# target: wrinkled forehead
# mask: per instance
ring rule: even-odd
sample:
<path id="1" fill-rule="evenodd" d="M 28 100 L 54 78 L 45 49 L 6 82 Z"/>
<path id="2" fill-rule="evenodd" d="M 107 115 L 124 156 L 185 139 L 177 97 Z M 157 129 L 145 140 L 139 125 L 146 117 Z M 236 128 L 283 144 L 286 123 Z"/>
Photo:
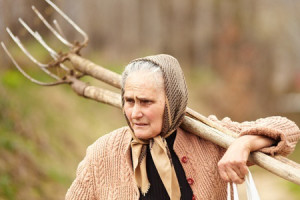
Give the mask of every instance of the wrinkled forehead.
<path id="1" fill-rule="evenodd" d="M 163 72 L 162 71 L 160 67 L 152 62 L 140 60 L 141 61 L 137 61 L 129 63 L 125 68 L 125 69 L 122 74 L 122 87 L 126 86 L 125 85 L 126 79 L 127 81 L 128 76 L 141 76 L 146 77 L 143 75 L 150 76 L 158 83 L 162 83 L 162 81 L 161 77 Z"/>
<path id="2" fill-rule="evenodd" d="M 131 86 L 136 84 L 137 85 L 143 86 L 146 87 L 152 87 L 162 89 L 164 89 L 164 81 L 162 73 L 158 72 L 154 72 L 146 69 L 147 70 L 142 70 L 131 72 L 127 77 L 124 84 L 124 90 L 126 87 L 127 84 L 128 86 L 129 82 Z"/>

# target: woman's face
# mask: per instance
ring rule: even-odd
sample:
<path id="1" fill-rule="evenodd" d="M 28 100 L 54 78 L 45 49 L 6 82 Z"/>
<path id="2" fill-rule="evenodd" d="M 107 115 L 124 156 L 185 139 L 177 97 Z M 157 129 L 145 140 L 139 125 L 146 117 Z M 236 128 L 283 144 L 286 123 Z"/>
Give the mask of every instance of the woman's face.
<path id="1" fill-rule="evenodd" d="M 148 139 L 152 138 L 156 136 L 160 133 L 162 129 L 164 108 L 165 106 L 165 94 L 163 84 L 163 79 L 160 75 L 157 79 L 151 72 L 139 71 L 131 73 L 127 78 L 124 88 L 124 107 L 125 113 L 128 119 L 136 137 L 140 139 Z"/>

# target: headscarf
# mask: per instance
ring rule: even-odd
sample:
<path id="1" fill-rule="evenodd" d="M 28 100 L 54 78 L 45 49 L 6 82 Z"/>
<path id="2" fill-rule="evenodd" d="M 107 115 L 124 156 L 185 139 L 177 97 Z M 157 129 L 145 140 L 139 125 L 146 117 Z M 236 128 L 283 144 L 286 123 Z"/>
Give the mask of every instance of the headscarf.
<path id="1" fill-rule="evenodd" d="M 146 61 L 151 62 L 161 68 L 163 74 L 165 94 L 165 107 L 163 117 L 162 131 L 159 135 L 147 141 L 139 139 L 136 137 L 128 119 L 124 111 L 123 111 L 128 124 L 130 128 L 133 139 L 131 142 L 132 157 L 135 180 L 143 195 L 147 193 L 150 187 L 150 184 L 147 176 L 146 165 L 146 160 L 147 144 L 149 144 L 150 152 L 156 168 L 161 179 L 171 200 L 179 200 L 181 195 L 178 181 L 169 150 L 165 139 L 177 129 L 181 123 L 185 114 L 186 106 L 187 106 L 188 94 L 185 79 L 181 68 L 177 59 L 169 55 L 163 54 L 136 59 L 130 62 L 132 63 L 140 61 Z M 122 86 L 122 108 L 124 108 L 124 89 Z"/>

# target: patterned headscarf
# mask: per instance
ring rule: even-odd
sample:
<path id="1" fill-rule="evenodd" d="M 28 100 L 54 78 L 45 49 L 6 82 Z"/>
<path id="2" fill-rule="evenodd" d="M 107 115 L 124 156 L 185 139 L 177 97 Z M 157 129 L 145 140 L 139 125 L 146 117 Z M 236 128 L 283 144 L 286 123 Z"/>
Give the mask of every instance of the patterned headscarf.
<path id="1" fill-rule="evenodd" d="M 161 68 L 163 74 L 165 94 L 165 107 L 163 117 L 162 131 L 159 135 L 147 141 L 138 139 L 135 135 L 133 130 L 130 125 L 129 121 L 124 112 L 124 114 L 131 131 L 133 139 L 131 143 L 132 154 L 134 173 L 135 179 L 139 188 L 144 195 L 148 192 L 150 185 L 147 175 L 146 166 L 146 160 L 147 144 L 150 144 L 150 152 L 156 168 L 161 179 L 168 193 L 171 200 L 179 200 L 181 195 L 178 181 L 167 144 L 165 139 L 177 129 L 181 123 L 185 114 L 188 98 L 188 94 L 185 79 L 181 68 L 177 59 L 169 55 L 163 54 L 136 59 L 130 62 L 132 63 L 140 61 L 147 61 L 152 63 Z M 122 106 L 124 109 L 124 89 L 122 86 Z"/>

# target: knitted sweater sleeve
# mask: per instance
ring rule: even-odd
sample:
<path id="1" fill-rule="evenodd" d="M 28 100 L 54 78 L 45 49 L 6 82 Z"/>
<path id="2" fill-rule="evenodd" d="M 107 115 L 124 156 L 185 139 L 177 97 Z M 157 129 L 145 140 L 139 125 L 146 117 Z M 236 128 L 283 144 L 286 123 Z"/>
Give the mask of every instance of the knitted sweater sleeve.
<path id="1" fill-rule="evenodd" d="M 259 135 L 268 137 L 274 139 L 277 143 L 274 145 L 269 147 L 263 148 L 259 151 L 269 154 L 273 155 L 281 155 L 285 156 L 291 153 L 294 149 L 297 143 L 300 138 L 300 132 L 298 127 L 295 123 L 288 119 L 284 117 L 276 116 L 264 118 L 259 119 L 255 121 L 248 121 L 240 123 L 232 121 L 231 119 L 227 117 L 219 121 L 214 115 L 210 116 L 209 115 L 209 119 L 227 128 L 236 133 L 240 136 L 247 135 Z"/>
<path id="2" fill-rule="evenodd" d="M 94 192 L 94 182 L 92 173 L 93 173 L 92 169 L 92 165 L 89 158 L 90 146 L 87 151 L 87 154 L 85 158 L 79 163 L 76 174 L 76 177 L 72 184 L 68 190 L 65 199 L 68 200 L 90 200 L 95 199 Z"/>

